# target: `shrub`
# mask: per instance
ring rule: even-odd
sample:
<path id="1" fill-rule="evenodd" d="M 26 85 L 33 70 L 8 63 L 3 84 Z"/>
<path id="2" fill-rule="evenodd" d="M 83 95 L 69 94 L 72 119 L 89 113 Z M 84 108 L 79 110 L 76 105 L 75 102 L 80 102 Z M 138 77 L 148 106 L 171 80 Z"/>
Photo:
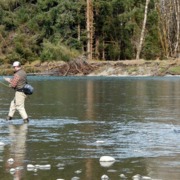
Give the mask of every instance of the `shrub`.
<path id="1" fill-rule="evenodd" d="M 46 41 L 43 42 L 43 47 L 41 48 L 43 48 L 42 52 L 40 56 L 42 61 L 51 60 L 56 60 L 69 61 L 74 58 L 76 58 L 79 54 L 78 50 L 72 49 L 60 43 L 56 44 L 52 44 L 52 43 L 46 40 Z"/>

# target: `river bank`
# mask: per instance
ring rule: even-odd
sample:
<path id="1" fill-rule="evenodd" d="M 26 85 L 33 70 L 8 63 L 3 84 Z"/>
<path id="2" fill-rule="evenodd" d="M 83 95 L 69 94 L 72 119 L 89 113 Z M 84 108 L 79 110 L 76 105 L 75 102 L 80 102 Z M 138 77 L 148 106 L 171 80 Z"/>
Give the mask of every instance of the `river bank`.
<path id="1" fill-rule="evenodd" d="M 30 63 L 28 63 L 23 66 L 29 75 L 44 75 L 67 76 L 155 76 L 176 75 L 180 75 L 180 59 L 176 59 L 174 60 L 135 60 L 113 61 L 80 61 L 82 60 L 66 62 L 60 61 L 43 62 L 37 61 Z M 2 68 L 1 75 L 11 75 L 13 72 L 11 65 L 2 65 L 1 68 Z"/>

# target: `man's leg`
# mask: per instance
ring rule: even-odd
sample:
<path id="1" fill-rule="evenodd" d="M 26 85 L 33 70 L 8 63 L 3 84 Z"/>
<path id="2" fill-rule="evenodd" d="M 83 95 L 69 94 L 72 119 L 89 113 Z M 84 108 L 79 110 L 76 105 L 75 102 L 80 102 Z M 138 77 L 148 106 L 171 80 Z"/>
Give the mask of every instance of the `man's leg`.
<path id="1" fill-rule="evenodd" d="M 15 111 L 16 111 L 15 98 L 11 101 L 8 115 L 7 120 L 11 120 L 14 115 Z"/>
<path id="2" fill-rule="evenodd" d="M 24 121 L 26 121 L 27 120 L 28 122 L 28 115 L 27 115 L 24 104 L 25 102 L 25 100 L 27 96 L 22 92 L 16 92 L 15 96 L 15 100 L 16 108 L 19 112 L 19 113 Z"/>

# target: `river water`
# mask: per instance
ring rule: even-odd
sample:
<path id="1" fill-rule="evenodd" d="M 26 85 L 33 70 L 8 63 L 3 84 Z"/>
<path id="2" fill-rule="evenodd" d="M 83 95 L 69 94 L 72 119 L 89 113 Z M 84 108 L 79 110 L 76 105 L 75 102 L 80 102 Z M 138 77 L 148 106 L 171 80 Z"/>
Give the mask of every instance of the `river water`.
<path id="1" fill-rule="evenodd" d="M 180 113 L 179 109 L 180 105 L 180 77 L 49 77 L 43 76 L 41 77 L 29 77 L 29 83 L 33 85 L 35 89 L 34 95 L 28 96 L 26 103 L 26 108 L 30 118 L 29 124 L 24 124 L 18 113 L 15 114 L 14 120 L 7 122 L 4 120 L 8 112 L 9 104 L 14 94 L 13 90 L 0 83 L 0 179 L 5 180 L 55 180 L 59 179 L 70 180 L 101 180 L 102 176 L 106 175 L 112 180 L 121 180 L 123 175 L 130 179 L 137 174 L 154 179 L 163 180 L 180 180 Z M 115 162 L 110 163 L 98 162 L 102 156 L 110 156 L 115 158 Z M 13 158 L 14 162 L 8 162 L 9 158 Z M 0 80 L 3 81 L 1 76 Z"/>

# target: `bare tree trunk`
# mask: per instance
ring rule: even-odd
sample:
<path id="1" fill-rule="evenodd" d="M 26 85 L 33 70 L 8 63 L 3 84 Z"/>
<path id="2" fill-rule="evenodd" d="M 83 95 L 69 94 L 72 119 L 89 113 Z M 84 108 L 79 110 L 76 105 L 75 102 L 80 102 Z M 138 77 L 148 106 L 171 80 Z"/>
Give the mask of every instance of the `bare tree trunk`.
<path id="1" fill-rule="evenodd" d="M 100 42 L 99 41 L 99 37 L 96 37 L 95 42 L 96 40 L 95 45 L 95 58 L 98 59 L 99 59 L 100 55 L 99 50 L 99 46 Z"/>
<path id="2" fill-rule="evenodd" d="M 176 40 L 174 52 L 174 56 L 177 57 L 178 55 L 178 48 L 179 44 L 180 32 L 180 5 L 179 0 L 174 0 L 175 11 L 176 17 L 176 21 L 177 25 L 176 30 Z"/>
<path id="3" fill-rule="evenodd" d="M 165 54 L 164 54 L 167 58 L 172 57 L 174 58 L 177 57 L 180 50 L 179 48 L 180 38 L 180 1 L 178 0 L 156 0 L 156 6 L 158 11 L 159 19 L 159 30 L 160 38 L 162 43 L 162 47 L 165 47 Z"/>
<path id="4" fill-rule="evenodd" d="M 81 39 L 81 28 L 79 22 L 77 27 L 78 37 L 78 41 L 82 40 Z"/>
<path id="5" fill-rule="evenodd" d="M 92 60 L 93 56 L 93 5 L 92 0 L 87 0 L 87 10 L 86 14 L 87 12 L 86 18 L 87 16 L 87 58 L 88 60 Z"/>
<path id="6" fill-rule="evenodd" d="M 143 25 L 141 33 L 139 45 L 137 49 L 136 59 L 138 60 L 139 59 L 142 48 L 142 46 L 144 38 L 145 31 L 147 19 L 148 5 L 150 1 L 151 0 L 146 0 L 145 10 L 144 17 Z"/>
<path id="7" fill-rule="evenodd" d="M 104 42 L 104 38 L 103 38 L 103 51 L 102 51 L 102 59 L 105 60 L 105 42 Z M 104 37 L 104 36 L 103 36 Z"/>
<path id="8" fill-rule="evenodd" d="M 156 10 L 158 14 L 158 23 L 159 37 L 163 51 L 163 53 L 167 58 L 169 55 L 169 45 L 167 33 L 168 34 L 166 19 L 165 21 L 164 15 L 163 17 L 162 15 L 162 10 L 160 9 L 164 9 L 161 7 L 164 7 L 163 2 L 161 5 L 158 1 L 156 4 Z"/>

